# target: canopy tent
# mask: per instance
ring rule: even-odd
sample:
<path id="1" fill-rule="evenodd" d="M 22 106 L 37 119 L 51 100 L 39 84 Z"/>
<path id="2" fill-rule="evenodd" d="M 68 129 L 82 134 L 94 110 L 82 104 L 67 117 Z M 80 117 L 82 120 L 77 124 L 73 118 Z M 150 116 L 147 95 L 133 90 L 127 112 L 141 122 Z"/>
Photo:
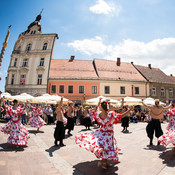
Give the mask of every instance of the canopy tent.
<path id="1" fill-rule="evenodd" d="M 55 104 L 61 101 L 61 96 L 55 95 L 44 94 L 41 96 L 35 97 L 29 100 L 31 103 L 44 104 Z M 63 98 L 63 104 L 67 104 L 69 100 L 65 98 Z"/>
<path id="2" fill-rule="evenodd" d="M 120 102 L 116 100 L 106 97 L 102 96 L 98 96 L 98 97 L 86 100 L 85 103 L 87 105 L 98 105 L 99 101 L 99 100 L 101 97 L 101 101 L 108 101 L 113 105 L 120 105 Z"/>
<path id="3" fill-rule="evenodd" d="M 142 100 L 137 98 L 127 96 L 127 97 L 124 98 L 124 105 L 130 105 L 128 106 L 135 105 L 142 105 Z"/>
<path id="4" fill-rule="evenodd" d="M 143 102 L 147 105 L 155 105 L 155 99 L 154 99 L 150 97 L 146 98 Z M 162 106 L 165 106 L 166 104 L 160 101 L 159 100 L 159 104 Z"/>

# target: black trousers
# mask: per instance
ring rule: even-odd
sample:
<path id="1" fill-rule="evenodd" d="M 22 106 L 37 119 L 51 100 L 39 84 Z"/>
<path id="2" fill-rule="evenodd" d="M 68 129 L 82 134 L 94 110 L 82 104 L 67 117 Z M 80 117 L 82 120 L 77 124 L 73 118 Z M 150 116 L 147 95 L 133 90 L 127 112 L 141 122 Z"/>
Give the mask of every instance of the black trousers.
<path id="1" fill-rule="evenodd" d="M 153 139 L 154 132 L 155 130 L 155 135 L 157 138 L 161 136 L 162 134 L 163 136 L 163 130 L 162 132 L 161 124 L 159 120 L 156 120 L 152 119 L 148 124 L 146 128 L 147 136 L 151 139 Z"/>
<path id="2" fill-rule="evenodd" d="M 55 127 L 54 137 L 56 141 L 62 141 L 65 137 L 65 130 L 63 122 L 59 121 L 57 121 L 56 128 Z"/>

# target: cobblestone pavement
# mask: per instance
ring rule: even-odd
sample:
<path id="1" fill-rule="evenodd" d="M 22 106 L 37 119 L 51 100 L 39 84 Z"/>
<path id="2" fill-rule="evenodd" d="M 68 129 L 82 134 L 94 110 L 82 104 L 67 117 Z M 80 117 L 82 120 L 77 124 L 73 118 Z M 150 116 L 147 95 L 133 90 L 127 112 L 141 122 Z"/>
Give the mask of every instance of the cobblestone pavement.
<path id="1" fill-rule="evenodd" d="M 66 136 L 64 142 L 67 146 L 63 147 L 55 147 L 53 135 L 55 125 L 51 125 L 43 126 L 40 130 L 40 132 L 36 132 L 36 129 L 26 126 L 30 133 L 31 137 L 27 146 L 26 147 L 18 148 L 12 145 L 6 144 L 8 136 L 0 131 L 0 175 L 73 175 L 87 175 L 85 174 L 94 175 L 157 175 L 175 175 L 175 154 L 172 150 L 172 145 L 170 145 L 166 148 L 161 145 L 156 147 L 157 141 L 154 137 L 154 146 L 151 147 L 147 146 L 149 139 L 147 138 L 145 130 L 147 123 L 139 123 L 135 124 L 131 123 L 129 129 L 129 133 L 121 133 L 122 128 L 120 124 L 115 125 L 115 130 L 114 130 L 118 145 L 121 150 L 119 153 L 119 162 L 110 162 L 114 165 L 106 170 L 104 170 L 97 166 L 98 161 L 94 154 L 79 147 L 75 144 L 74 136 L 84 132 L 91 132 L 96 129 L 92 127 L 91 131 L 86 131 L 84 126 L 77 126 L 76 125 L 71 137 Z M 162 126 L 164 133 L 167 123 L 163 123 Z M 4 123 L 0 123 L 0 127 L 4 125 Z"/>

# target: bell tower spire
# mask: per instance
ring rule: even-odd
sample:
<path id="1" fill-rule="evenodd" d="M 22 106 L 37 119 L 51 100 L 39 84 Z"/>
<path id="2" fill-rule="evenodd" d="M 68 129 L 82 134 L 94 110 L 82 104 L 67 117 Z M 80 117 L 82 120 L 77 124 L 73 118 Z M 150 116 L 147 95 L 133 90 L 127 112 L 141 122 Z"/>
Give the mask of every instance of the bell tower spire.
<path id="1" fill-rule="evenodd" d="M 33 22 L 29 25 L 27 30 L 21 34 L 23 35 L 27 35 L 40 34 L 42 33 L 41 29 L 41 25 L 40 21 L 42 17 L 41 15 L 43 11 L 43 8 L 40 13 L 36 18 L 34 22 Z"/>

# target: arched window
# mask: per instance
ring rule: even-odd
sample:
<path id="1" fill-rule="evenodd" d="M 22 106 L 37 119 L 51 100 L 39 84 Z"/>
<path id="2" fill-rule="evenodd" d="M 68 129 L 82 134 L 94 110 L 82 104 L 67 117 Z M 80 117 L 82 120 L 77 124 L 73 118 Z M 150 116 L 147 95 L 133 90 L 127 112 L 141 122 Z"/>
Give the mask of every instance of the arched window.
<path id="1" fill-rule="evenodd" d="M 43 49 L 41 50 L 47 50 L 47 43 L 44 43 L 43 45 Z"/>
<path id="2" fill-rule="evenodd" d="M 31 43 L 27 45 L 26 50 L 26 51 L 30 51 L 31 49 L 32 44 Z"/>

